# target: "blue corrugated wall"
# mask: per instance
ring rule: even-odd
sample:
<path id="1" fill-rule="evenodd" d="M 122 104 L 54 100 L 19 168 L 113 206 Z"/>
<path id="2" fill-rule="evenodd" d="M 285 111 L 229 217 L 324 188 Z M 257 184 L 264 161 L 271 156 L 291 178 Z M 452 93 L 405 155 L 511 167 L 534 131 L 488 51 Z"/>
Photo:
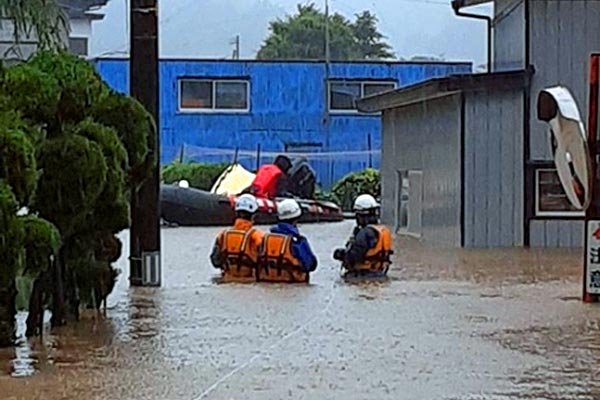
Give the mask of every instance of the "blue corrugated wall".
<path id="1" fill-rule="evenodd" d="M 160 99 L 161 163 L 166 164 L 177 158 L 183 146 L 246 150 L 255 151 L 259 142 L 263 153 L 283 151 L 288 144 L 302 142 L 317 145 L 318 152 L 368 151 L 370 136 L 372 149 L 379 150 L 381 145 L 381 116 L 352 113 L 328 113 L 326 85 L 327 68 L 324 63 L 310 62 L 213 61 L 199 60 L 162 60 L 160 66 Z M 242 113 L 178 113 L 178 79 L 183 77 L 191 78 L 245 78 L 250 80 L 250 111 Z M 329 68 L 329 79 L 379 79 L 396 81 L 399 87 L 434 77 L 471 72 L 471 63 L 354 63 L 332 63 Z M 379 165 L 379 156 L 341 156 L 325 159 L 309 159 L 316 171 L 321 185 L 327 189 L 338 179 L 350 172 L 366 168 L 370 161 L 376 169 Z M 98 71 L 108 84 L 118 91 L 127 92 L 129 87 L 128 61 L 120 59 L 98 59 L 96 63 Z M 232 155 L 206 155 L 192 150 L 188 153 L 194 160 L 209 162 L 232 161 Z M 256 159 L 240 157 L 241 162 L 249 169 L 255 169 Z M 262 162 L 269 162 L 270 158 L 263 158 Z"/>

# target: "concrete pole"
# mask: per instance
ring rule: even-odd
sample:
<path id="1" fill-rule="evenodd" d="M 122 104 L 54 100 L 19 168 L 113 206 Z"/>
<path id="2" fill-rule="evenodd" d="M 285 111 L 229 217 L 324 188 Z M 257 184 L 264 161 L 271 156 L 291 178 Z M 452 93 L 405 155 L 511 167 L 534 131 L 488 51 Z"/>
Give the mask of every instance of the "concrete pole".
<path id="1" fill-rule="evenodd" d="M 153 167 L 151 176 L 136 193 L 132 193 L 131 212 L 130 253 L 130 282 L 131 286 L 150 285 L 160 285 L 160 252 L 159 173 L 160 158 L 159 145 L 160 132 L 159 117 L 159 74 L 158 51 L 158 17 L 157 0 L 130 0 L 130 38 L 131 42 L 130 59 L 130 92 L 132 96 L 142 103 L 154 118 L 157 127 L 156 138 L 156 147 L 148 149 L 156 155 L 156 163 Z M 144 276 L 142 269 L 149 265 L 155 273 L 158 267 L 158 277 L 148 283 Z"/>
<path id="2" fill-rule="evenodd" d="M 235 59 L 238 60 L 240 59 L 240 35 L 236 35 L 235 48 Z"/>
<path id="3" fill-rule="evenodd" d="M 330 54 L 330 37 L 329 16 L 329 1 L 325 0 L 325 61 L 328 67 L 331 60 L 330 59 L 331 55 Z"/>

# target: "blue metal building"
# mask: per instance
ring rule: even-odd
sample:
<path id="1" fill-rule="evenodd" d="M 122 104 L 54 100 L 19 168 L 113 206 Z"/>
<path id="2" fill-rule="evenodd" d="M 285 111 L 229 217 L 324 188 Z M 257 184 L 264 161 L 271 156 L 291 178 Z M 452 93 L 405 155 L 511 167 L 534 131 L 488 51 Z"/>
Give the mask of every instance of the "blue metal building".
<path id="1" fill-rule="evenodd" d="M 353 101 L 357 98 L 416 83 L 430 78 L 471 72 L 472 64 L 461 62 L 350 62 L 326 64 L 322 62 L 299 61 L 213 60 L 186 60 L 162 59 L 160 66 L 161 91 L 160 101 L 161 163 L 168 163 L 181 157 L 201 162 L 213 162 L 232 161 L 236 148 L 241 163 L 251 170 L 255 169 L 257 162 L 268 162 L 276 152 L 310 153 L 308 159 L 317 173 L 319 182 L 326 188 L 347 173 L 371 166 L 379 167 L 379 151 L 381 147 L 381 124 L 379 115 L 358 112 Z M 129 87 L 128 60 L 103 58 L 96 61 L 98 71 L 108 84 L 118 91 L 127 92 Z"/>

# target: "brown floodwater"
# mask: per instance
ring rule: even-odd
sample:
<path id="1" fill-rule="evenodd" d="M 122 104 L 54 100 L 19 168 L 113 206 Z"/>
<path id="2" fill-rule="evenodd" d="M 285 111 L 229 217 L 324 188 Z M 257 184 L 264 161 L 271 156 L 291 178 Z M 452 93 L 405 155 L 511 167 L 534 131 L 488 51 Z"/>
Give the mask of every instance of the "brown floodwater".
<path id="1" fill-rule="evenodd" d="M 600 306 L 581 304 L 580 251 L 511 249 L 507 250 L 471 251 L 428 247 L 411 240 L 398 243 L 395 262 L 388 281 L 344 283 L 339 277 L 339 267 L 331 259 L 332 249 L 342 244 L 353 227 L 349 221 L 335 224 L 302 226 L 321 261 L 310 285 L 217 284 L 207 259 L 217 228 L 176 228 L 163 230 L 163 286 L 159 289 L 129 288 L 126 256 L 118 263 L 123 272 L 110 299 L 107 318 L 87 314 L 82 322 L 46 333 L 43 339 L 20 340 L 17 348 L 0 350 L 0 399 L 327 399 L 600 399 L 600 382 L 597 371 L 600 360 Z M 19 314 L 20 334 L 23 330 L 24 315 Z"/>

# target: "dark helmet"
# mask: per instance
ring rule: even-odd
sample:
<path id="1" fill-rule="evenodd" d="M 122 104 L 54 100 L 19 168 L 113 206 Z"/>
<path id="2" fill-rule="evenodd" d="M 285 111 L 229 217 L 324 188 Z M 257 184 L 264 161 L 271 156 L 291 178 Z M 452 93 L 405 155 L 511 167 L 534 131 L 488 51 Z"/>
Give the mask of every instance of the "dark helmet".
<path id="1" fill-rule="evenodd" d="M 283 155 L 278 155 L 275 159 L 273 164 L 280 168 L 283 172 L 287 174 L 289 170 L 290 170 L 292 166 L 292 162 L 291 161 L 287 156 Z"/>

